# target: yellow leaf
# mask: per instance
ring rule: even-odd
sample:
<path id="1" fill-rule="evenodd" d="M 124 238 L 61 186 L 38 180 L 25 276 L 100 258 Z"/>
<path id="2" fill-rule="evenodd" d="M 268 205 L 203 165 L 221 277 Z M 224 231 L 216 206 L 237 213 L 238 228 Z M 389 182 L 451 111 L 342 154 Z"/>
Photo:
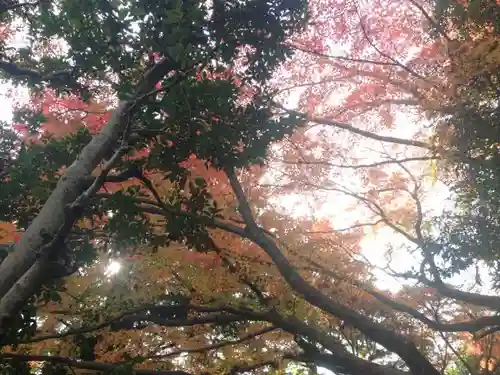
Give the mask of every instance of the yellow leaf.
<path id="1" fill-rule="evenodd" d="M 437 165 L 437 161 L 435 160 L 431 160 L 431 182 L 434 186 L 437 181 L 438 171 Z"/>

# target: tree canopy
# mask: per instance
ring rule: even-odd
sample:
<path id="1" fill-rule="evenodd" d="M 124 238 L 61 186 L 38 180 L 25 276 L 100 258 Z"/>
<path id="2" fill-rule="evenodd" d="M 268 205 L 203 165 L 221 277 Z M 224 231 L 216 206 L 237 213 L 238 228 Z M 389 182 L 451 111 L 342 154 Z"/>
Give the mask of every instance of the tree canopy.
<path id="1" fill-rule="evenodd" d="M 0 1 L 0 66 L 5 94 L 14 112 L 0 127 L 0 370 L 6 374 L 161 374 L 165 375 L 322 373 L 390 375 L 497 374 L 500 297 L 498 293 L 499 244 L 498 133 L 498 5 L 496 1 L 379 0 L 371 2 L 336 0 L 252 0 L 234 1 L 154 0 L 24 1 Z"/>

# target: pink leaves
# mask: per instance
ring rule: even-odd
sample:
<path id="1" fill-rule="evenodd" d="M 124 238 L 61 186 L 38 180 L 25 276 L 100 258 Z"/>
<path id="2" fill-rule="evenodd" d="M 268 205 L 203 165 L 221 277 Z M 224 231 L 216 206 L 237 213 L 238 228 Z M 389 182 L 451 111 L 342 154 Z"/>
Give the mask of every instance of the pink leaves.
<path id="1" fill-rule="evenodd" d="M 14 130 L 19 133 L 25 136 L 28 134 L 28 130 L 27 125 L 18 123 L 13 123 L 12 126 L 13 130 Z"/>
<path id="2" fill-rule="evenodd" d="M 306 111 L 309 116 L 313 116 L 316 111 L 316 107 L 320 104 L 320 97 L 319 95 L 315 95 L 311 93 L 310 93 L 307 100 L 307 111 Z"/>

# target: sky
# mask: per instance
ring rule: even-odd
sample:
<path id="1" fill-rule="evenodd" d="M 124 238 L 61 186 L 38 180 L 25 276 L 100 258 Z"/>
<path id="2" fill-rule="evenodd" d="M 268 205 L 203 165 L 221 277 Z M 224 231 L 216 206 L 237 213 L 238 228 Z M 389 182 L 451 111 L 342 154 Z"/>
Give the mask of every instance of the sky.
<path id="1" fill-rule="evenodd" d="M 0 84 L 0 121 L 10 122 L 12 118 L 12 106 L 11 101 L 7 96 L 8 91 L 10 87 L 9 85 L 5 84 Z"/>

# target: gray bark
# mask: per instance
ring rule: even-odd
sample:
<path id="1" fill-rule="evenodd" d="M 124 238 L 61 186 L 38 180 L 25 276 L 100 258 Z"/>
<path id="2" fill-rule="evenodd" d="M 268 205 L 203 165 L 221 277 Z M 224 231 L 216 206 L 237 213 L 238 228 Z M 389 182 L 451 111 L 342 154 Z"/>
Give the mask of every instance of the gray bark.
<path id="1" fill-rule="evenodd" d="M 0 265 L 0 336 L 5 329 L 5 321 L 16 313 L 20 306 L 42 286 L 45 281 L 51 277 L 47 263 L 50 262 L 49 255 L 54 249 L 47 245 L 47 235 L 50 241 L 52 236 L 56 235 L 65 222 L 67 214 L 67 207 L 78 199 L 87 187 L 93 171 L 99 164 L 109 149 L 114 147 L 128 123 L 131 110 L 140 102 L 144 100 L 157 82 L 171 69 L 169 60 L 164 59 L 148 71 L 138 86 L 133 100 L 120 102 L 105 126 L 84 148 L 80 154 L 60 179 L 56 187 L 37 216 L 29 226 L 12 252 L 4 260 Z"/>

